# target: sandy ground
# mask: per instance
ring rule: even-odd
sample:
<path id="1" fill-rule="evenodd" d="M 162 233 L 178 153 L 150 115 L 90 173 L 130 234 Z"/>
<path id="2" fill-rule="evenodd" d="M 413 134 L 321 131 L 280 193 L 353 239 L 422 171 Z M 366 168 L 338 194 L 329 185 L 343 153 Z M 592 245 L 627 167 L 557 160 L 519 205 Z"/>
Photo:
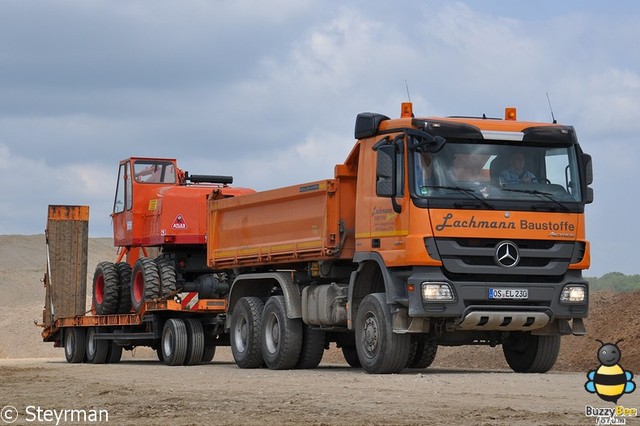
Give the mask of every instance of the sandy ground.
<path id="1" fill-rule="evenodd" d="M 44 236 L 0 236 L 0 404 L 0 408 L 9 405 L 17 408 L 20 416 L 17 424 L 39 424 L 29 417 L 39 406 L 43 410 L 107 410 L 113 424 L 391 424 L 500 424 L 596 424 L 596 419 L 584 416 L 585 405 L 601 407 L 613 406 L 584 391 L 586 372 L 599 366 L 595 354 L 600 345 L 594 340 L 616 341 L 623 338 L 621 366 L 637 375 L 640 370 L 640 292 L 623 294 L 599 293 L 592 295 L 587 337 L 564 337 L 559 361 L 551 372 L 543 375 L 514 374 L 508 369 L 500 348 L 478 347 L 440 348 L 433 367 L 426 370 L 409 370 L 397 375 L 375 376 L 347 367 L 338 349 L 327 350 L 319 369 L 308 371 L 241 370 L 234 365 L 228 348 L 218 348 L 213 364 L 188 367 L 168 367 L 157 362 L 154 352 L 142 349 L 125 353 L 121 364 L 109 365 L 66 364 L 63 350 L 41 342 L 40 329 L 33 324 L 42 320 L 44 293 L 41 281 L 45 268 Z M 116 253 L 109 239 L 90 239 L 89 276 L 99 261 L 113 259 Z M 640 409 L 640 390 L 623 397 L 619 403 Z M 640 418 L 632 418 L 626 424 L 640 424 Z M 55 418 L 46 424 L 56 424 Z"/>
<path id="2" fill-rule="evenodd" d="M 419 372 L 410 370 L 394 375 L 368 375 L 359 370 L 336 364 L 322 364 L 317 370 L 273 371 L 267 369 L 241 370 L 233 364 L 226 353 L 212 364 L 189 367 L 168 367 L 153 361 L 133 360 L 114 365 L 67 364 L 59 359 L 28 359 L 0 361 L 1 390 L 0 402 L 17 408 L 20 420 L 25 422 L 39 410 L 107 410 L 109 423 L 145 425 L 239 424 L 384 425 L 433 425 L 446 424 L 469 425 L 572 425 L 595 424 L 595 420 L 584 417 L 585 405 L 600 406 L 598 400 L 583 390 L 584 374 L 559 372 L 542 375 L 522 375 L 506 371 L 434 368 Z M 640 406 L 637 396 L 626 403 Z"/>

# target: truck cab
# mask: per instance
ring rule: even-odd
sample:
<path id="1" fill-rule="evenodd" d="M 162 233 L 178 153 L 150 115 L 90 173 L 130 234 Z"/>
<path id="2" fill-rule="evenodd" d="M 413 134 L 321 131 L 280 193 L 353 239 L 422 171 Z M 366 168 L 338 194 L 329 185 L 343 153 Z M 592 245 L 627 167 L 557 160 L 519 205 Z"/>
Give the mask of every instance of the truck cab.
<path id="1" fill-rule="evenodd" d="M 399 120 L 368 113 L 358 115 L 355 134 L 360 144 L 349 162 L 358 162 L 358 200 L 356 220 L 356 263 L 375 263 L 389 305 L 394 307 L 394 333 L 428 332 L 437 335 L 439 344 L 503 344 L 508 363 L 517 371 L 545 371 L 552 366 L 559 348 L 559 336 L 565 334 L 585 334 L 583 320 L 588 314 L 588 283 L 582 278 L 581 271 L 589 267 L 589 244 L 585 237 L 584 207 L 593 201 L 591 157 L 582 152 L 573 127 L 559 124 L 516 121 L 514 109 L 507 109 L 504 120 L 472 117 L 414 118 L 409 107 Z M 544 355 L 553 362 L 523 363 L 523 357 L 539 360 L 544 357 L 535 353 L 542 347 L 553 355 Z M 359 299 L 356 291 L 351 310 L 357 312 Z"/>

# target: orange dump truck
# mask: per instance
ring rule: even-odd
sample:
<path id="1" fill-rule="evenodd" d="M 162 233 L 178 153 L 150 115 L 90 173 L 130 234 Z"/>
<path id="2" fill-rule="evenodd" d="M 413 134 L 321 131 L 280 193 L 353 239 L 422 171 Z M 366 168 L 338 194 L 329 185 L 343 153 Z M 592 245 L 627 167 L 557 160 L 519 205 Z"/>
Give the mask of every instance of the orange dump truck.
<path id="1" fill-rule="evenodd" d="M 588 312 L 588 284 L 580 274 L 589 264 L 589 245 L 585 239 L 584 207 L 593 200 L 591 158 L 581 150 L 572 126 L 516 121 L 515 109 L 507 109 L 505 119 L 413 117 L 411 104 L 403 104 L 401 119 L 370 113 L 359 114 L 355 126 L 356 144 L 344 163 L 336 166 L 333 178 L 224 200 L 213 193 L 208 202 L 208 265 L 214 270 L 226 270 L 233 277 L 228 298 L 230 343 L 237 364 L 243 367 L 293 368 L 315 366 L 329 342 L 335 341 L 349 363 L 371 373 L 390 373 L 409 368 L 425 368 L 433 361 L 438 345 L 502 345 L 508 364 L 517 372 L 545 372 L 553 366 L 559 352 L 561 335 L 585 333 L 583 321 Z"/>
<path id="2" fill-rule="evenodd" d="M 316 368 L 331 342 L 341 348 L 347 362 L 370 373 L 394 373 L 406 368 L 427 368 L 435 358 L 438 346 L 467 345 L 501 345 L 508 364 L 517 372 L 547 372 L 556 362 L 562 335 L 584 335 L 589 289 L 581 271 L 589 267 L 589 245 L 585 237 L 584 205 L 593 202 L 591 157 L 582 151 L 572 126 L 518 121 L 515 109 L 507 108 L 504 119 L 461 117 L 414 117 L 411 104 L 403 104 L 400 119 L 373 113 L 358 114 L 355 125 L 355 145 L 344 163 L 335 166 L 333 178 L 261 192 L 229 187 L 230 179 L 191 177 L 178 169 L 174 160 L 133 158 L 122 161 L 113 212 L 114 240 L 121 253 L 116 262 L 100 262 L 93 276 L 93 311 L 86 315 L 73 308 L 61 314 L 54 299 L 85 298 L 81 292 L 59 290 L 83 275 L 72 268 L 79 263 L 73 258 L 52 269 L 67 271 L 46 286 L 51 309 L 45 309 L 44 338 L 64 347 L 69 362 L 116 362 L 122 350 L 146 345 L 157 349 L 159 358 L 169 365 L 188 365 L 210 360 L 217 345 L 230 345 L 236 363 L 243 368 Z M 65 240 L 57 252 L 83 253 L 82 245 L 70 247 Z M 53 231 L 68 215 L 56 215 L 50 221 Z"/>

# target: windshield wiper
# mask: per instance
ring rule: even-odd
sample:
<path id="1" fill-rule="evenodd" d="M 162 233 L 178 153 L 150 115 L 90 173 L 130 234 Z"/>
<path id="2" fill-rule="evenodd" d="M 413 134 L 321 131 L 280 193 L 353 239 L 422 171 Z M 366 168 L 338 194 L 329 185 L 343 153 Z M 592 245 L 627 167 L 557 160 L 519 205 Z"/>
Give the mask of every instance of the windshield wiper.
<path id="1" fill-rule="evenodd" d="M 545 198 L 551 201 L 557 205 L 563 210 L 567 212 L 571 210 L 565 205 L 556 200 L 551 194 L 546 192 L 540 191 L 533 189 L 516 189 L 500 188 L 504 191 L 510 192 L 514 192 L 530 194 Z"/>
<path id="2" fill-rule="evenodd" d="M 427 185 L 422 187 L 437 189 L 445 189 L 454 190 L 466 194 L 480 202 L 481 204 L 490 209 L 494 209 L 496 208 L 485 200 L 475 195 L 475 190 L 458 186 L 443 186 L 431 185 Z"/>

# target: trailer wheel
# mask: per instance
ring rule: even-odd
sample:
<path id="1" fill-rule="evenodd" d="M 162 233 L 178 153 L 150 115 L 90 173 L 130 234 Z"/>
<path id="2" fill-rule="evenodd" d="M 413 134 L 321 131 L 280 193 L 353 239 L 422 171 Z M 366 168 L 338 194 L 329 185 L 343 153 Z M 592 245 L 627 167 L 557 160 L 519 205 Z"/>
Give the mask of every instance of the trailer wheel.
<path id="1" fill-rule="evenodd" d="M 287 317 L 284 296 L 271 296 L 265 305 L 262 315 L 261 350 L 264 360 L 269 368 L 275 370 L 290 369 L 295 367 L 299 359 L 302 345 L 302 322 L 299 318 L 293 319 Z"/>
<path id="2" fill-rule="evenodd" d="M 423 334 L 411 334 L 410 338 L 411 342 L 410 351 L 406 367 L 409 368 L 422 369 L 427 368 L 434 362 L 438 347 L 436 340 L 430 336 Z"/>
<path id="3" fill-rule="evenodd" d="M 112 341 L 109 341 L 109 345 L 107 359 L 106 363 L 119 363 L 121 359 L 122 355 L 123 347 L 119 345 Z"/>
<path id="4" fill-rule="evenodd" d="M 351 367 L 358 368 L 363 367 L 358 357 L 357 351 L 355 346 L 342 346 L 343 355 L 346 361 Z"/>
<path id="5" fill-rule="evenodd" d="M 205 342 L 205 345 L 202 357 L 201 363 L 206 364 L 206 363 L 210 363 L 213 359 L 215 355 L 216 350 L 216 346 L 214 342 Z"/>
<path id="6" fill-rule="evenodd" d="M 86 334 L 84 329 L 79 327 L 73 327 L 65 329 L 64 349 L 65 347 L 65 357 L 68 363 L 80 363 L 84 361 L 85 355 L 85 344 Z"/>
<path id="7" fill-rule="evenodd" d="M 115 264 L 115 266 L 118 273 L 120 287 L 117 313 L 124 314 L 130 313 L 131 309 L 131 291 L 132 269 L 130 265 L 126 262 L 119 262 Z"/>
<path id="8" fill-rule="evenodd" d="M 196 319 L 186 319 L 184 321 L 187 332 L 187 350 L 185 358 L 184 365 L 196 365 L 201 363 L 204 352 L 204 333 L 202 323 Z"/>
<path id="9" fill-rule="evenodd" d="M 410 347 L 410 335 L 393 333 L 391 313 L 384 293 L 374 293 L 366 296 L 361 302 L 357 311 L 355 328 L 358 357 L 364 370 L 368 373 L 378 374 L 395 373 L 400 372 L 407 363 Z"/>
<path id="10" fill-rule="evenodd" d="M 302 346 L 300 356 L 296 366 L 297 369 L 315 369 L 320 363 L 324 353 L 326 337 L 325 331 L 312 329 L 308 326 L 303 324 L 303 335 Z"/>
<path id="11" fill-rule="evenodd" d="M 131 300 L 132 305 L 135 311 L 139 312 L 145 301 L 157 298 L 159 294 L 160 278 L 157 265 L 152 259 L 146 258 L 139 258 L 136 262 L 132 271 Z"/>
<path id="12" fill-rule="evenodd" d="M 263 357 L 260 348 L 260 340 L 261 320 L 264 307 L 264 303 L 260 298 L 254 297 L 242 297 L 237 302 L 233 309 L 231 316 L 230 331 L 230 344 L 233 356 L 236 363 L 240 368 L 260 368 L 263 364 Z"/>
<path id="13" fill-rule="evenodd" d="M 98 315 L 107 315 L 116 313 L 118 308 L 119 290 L 119 284 L 118 273 L 115 266 L 112 262 L 101 262 L 96 267 L 93 279 L 93 305 Z"/>
<path id="14" fill-rule="evenodd" d="M 160 257 L 155 260 L 157 265 L 160 278 L 161 298 L 167 298 L 176 291 L 176 274 L 175 267 L 173 263 L 170 259 Z"/>
<path id="15" fill-rule="evenodd" d="M 166 321 L 163 329 L 161 346 L 162 344 L 162 352 L 164 364 L 171 366 L 182 365 L 184 362 L 186 357 L 188 345 L 187 331 L 184 321 L 180 319 L 173 318 Z"/>
<path id="16" fill-rule="evenodd" d="M 87 362 L 95 364 L 104 364 L 107 360 L 109 349 L 109 341 L 107 340 L 96 339 L 95 336 L 97 332 L 97 327 L 91 327 L 87 329 L 86 336 L 86 352 Z"/>
<path id="17" fill-rule="evenodd" d="M 543 335 L 534 335 L 524 332 L 515 332 L 510 334 L 503 343 L 503 352 L 506 360 L 513 371 L 521 373 L 545 373 L 553 367 L 557 359 L 560 349 L 560 335 L 554 335 L 549 336 Z"/>

